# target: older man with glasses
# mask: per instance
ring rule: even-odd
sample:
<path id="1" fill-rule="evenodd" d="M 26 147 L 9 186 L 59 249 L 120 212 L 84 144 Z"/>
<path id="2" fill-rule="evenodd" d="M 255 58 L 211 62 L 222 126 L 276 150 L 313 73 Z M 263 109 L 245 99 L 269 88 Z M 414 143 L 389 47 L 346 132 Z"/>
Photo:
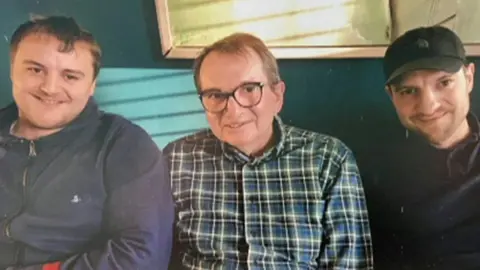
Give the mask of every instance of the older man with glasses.
<path id="1" fill-rule="evenodd" d="M 285 125 L 278 116 L 283 104 L 285 85 L 280 78 L 276 59 L 261 40 L 251 35 L 238 33 L 229 36 L 205 48 L 195 61 L 194 77 L 199 96 L 206 113 L 210 128 L 170 143 L 164 150 L 169 160 L 174 200 L 176 204 L 176 238 L 171 269 L 357 269 L 372 269 L 372 252 L 370 231 L 363 188 L 356 163 L 351 151 L 339 139 Z"/>

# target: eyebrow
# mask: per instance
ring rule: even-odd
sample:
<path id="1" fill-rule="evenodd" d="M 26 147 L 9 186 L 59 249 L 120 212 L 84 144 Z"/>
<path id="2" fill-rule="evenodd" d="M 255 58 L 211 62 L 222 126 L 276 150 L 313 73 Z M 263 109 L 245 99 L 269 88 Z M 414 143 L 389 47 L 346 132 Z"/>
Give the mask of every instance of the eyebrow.
<path id="1" fill-rule="evenodd" d="M 447 74 L 445 75 L 444 75 L 437 79 L 437 81 L 445 79 L 449 79 L 453 77 L 455 75 L 453 74 Z"/>
<path id="2" fill-rule="evenodd" d="M 222 92 L 222 90 L 218 88 L 208 88 L 206 89 L 201 89 L 200 93 L 201 92 Z"/>
<path id="3" fill-rule="evenodd" d="M 226 90 L 228 91 L 221 90 L 223 89 L 212 87 L 214 88 L 209 88 L 201 90 L 201 92 L 218 92 L 227 93 L 230 91 Z M 245 80 L 247 81 L 243 81 L 234 88 L 233 89 L 237 89 L 239 87 L 249 84 L 254 84 L 259 82 L 251 80 Z M 232 89 L 228 89 L 231 90 L 233 90 Z"/>
<path id="4" fill-rule="evenodd" d="M 31 60 L 24 60 L 23 63 L 26 64 L 36 65 L 37 66 L 44 67 L 43 65 L 35 61 Z"/>
<path id="5" fill-rule="evenodd" d="M 71 69 L 64 69 L 63 72 L 74 74 L 84 77 L 85 75 L 82 71 Z M 40 63 L 33 60 L 24 60 L 23 63 L 26 64 L 34 65 L 40 67 L 45 68 L 45 66 Z"/>
<path id="6" fill-rule="evenodd" d="M 418 89 L 418 87 L 409 85 L 405 85 L 399 84 L 394 87 L 394 92 L 398 92 L 407 89 Z M 451 79 L 455 74 L 446 74 L 436 79 L 437 82 L 443 80 L 447 79 Z"/>
<path id="7" fill-rule="evenodd" d="M 85 74 L 82 72 L 78 70 L 68 69 L 64 69 L 64 73 L 65 72 L 72 74 L 76 74 L 78 76 L 85 77 Z"/>
<path id="8" fill-rule="evenodd" d="M 418 87 L 407 85 L 398 85 L 396 86 L 395 86 L 393 90 L 394 90 L 395 93 L 408 89 L 418 89 Z"/>

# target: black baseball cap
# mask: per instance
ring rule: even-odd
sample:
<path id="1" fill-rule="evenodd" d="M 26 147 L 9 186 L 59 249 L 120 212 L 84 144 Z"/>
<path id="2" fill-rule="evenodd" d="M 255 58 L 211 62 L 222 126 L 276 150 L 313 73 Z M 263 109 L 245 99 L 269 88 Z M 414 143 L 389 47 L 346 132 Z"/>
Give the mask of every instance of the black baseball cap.
<path id="1" fill-rule="evenodd" d="M 429 27 L 421 27 L 409 30 L 392 42 L 385 53 L 383 66 L 387 84 L 400 76 L 412 71 L 425 69 L 440 70 L 451 73 L 457 72 L 463 65 L 467 63 L 465 49 L 462 42 L 456 33 L 446 27 L 438 26 L 433 26 Z"/>

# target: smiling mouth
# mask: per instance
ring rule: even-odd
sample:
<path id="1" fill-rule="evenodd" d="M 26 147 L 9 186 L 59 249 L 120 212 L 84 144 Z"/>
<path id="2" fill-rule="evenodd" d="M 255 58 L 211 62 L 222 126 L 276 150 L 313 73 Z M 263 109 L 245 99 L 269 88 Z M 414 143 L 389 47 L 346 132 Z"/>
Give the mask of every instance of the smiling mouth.
<path id="1" fill-rule="evenodd" d="M 426 123 L 434 121 L 439 119 L 446 115 L 446 111 L 445 113 L 438 114 L 430 117 L 421 117 L 417 119 L 421 122 L 422 122 Z"/>
<path id="2" fill-rule="evenodd" d="M 58 105 L 63 103 L 63 101 L 61 101 L 53 99 L 43 98 L 36 96 L 34 96 L 37 100 L 47 105 Z"/>
<path id="3" fill-rule="evenodd" d="M 225 125 L 226 127 L 234 129 L 239 128 L 245 125 L 247 122 L 243 122 L 245 123 L 239 123 L 229 124 Z"/>

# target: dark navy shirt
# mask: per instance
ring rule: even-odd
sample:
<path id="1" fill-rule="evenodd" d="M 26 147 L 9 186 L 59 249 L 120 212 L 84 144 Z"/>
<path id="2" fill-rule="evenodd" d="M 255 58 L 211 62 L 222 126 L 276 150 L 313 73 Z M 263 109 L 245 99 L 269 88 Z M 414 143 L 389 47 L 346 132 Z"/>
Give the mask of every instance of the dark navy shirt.
<path id="1" fill-rule="evenodd" d="M 471 269 L 480 269 L 480 182 L 479 125 L 476 117 L 470 113 L 468 120 L 471 130 L 470 136 L 452 149 L 437 149 L 425 142 L 421 137 L 411 134 L 403 142 L 388 146 L 380 150 L 372 151 L 370 158 L 375 161 L 368 166 L 360 167 L 363 175 L 372 229 L 375 269 L 450 269 L 462 270 Z"/>

